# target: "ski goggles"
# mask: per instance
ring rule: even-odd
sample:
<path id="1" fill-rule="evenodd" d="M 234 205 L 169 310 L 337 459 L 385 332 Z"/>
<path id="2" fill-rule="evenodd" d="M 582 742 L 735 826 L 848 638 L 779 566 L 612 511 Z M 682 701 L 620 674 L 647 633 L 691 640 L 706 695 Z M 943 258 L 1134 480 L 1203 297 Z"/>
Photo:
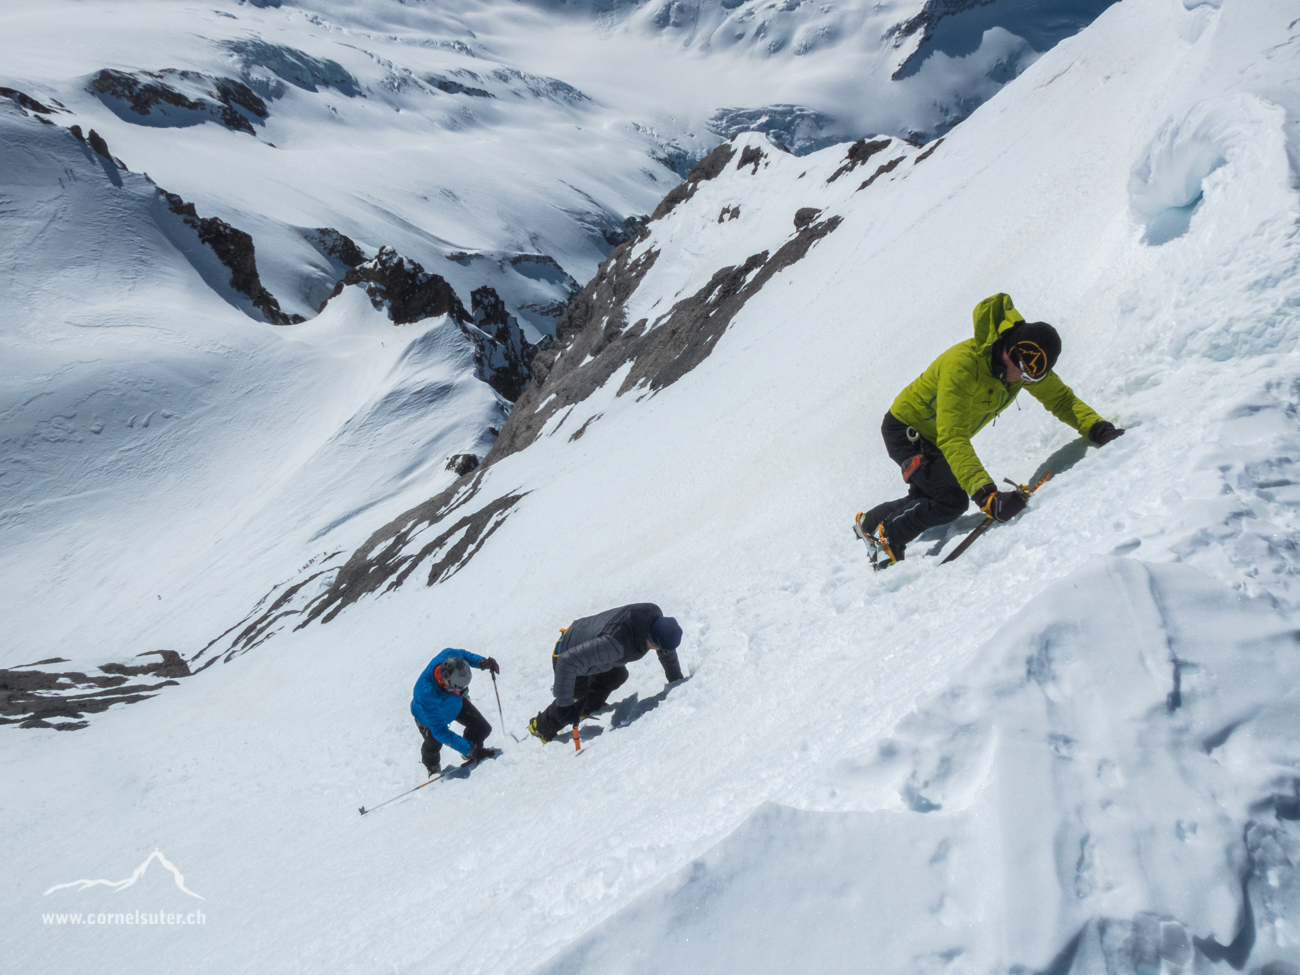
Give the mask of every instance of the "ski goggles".
<path id="1" fill-rule="evenodd" d="M 1011 357 L 1013 361 L 1022 372 L 1022 379 L 1029 383 L 1036 383 L 1044 380 L 1050 371 L 1049 359 L 1045 351 L 1035 342 L 1026 340 L 1017 343 L 1011 350 Z"/>

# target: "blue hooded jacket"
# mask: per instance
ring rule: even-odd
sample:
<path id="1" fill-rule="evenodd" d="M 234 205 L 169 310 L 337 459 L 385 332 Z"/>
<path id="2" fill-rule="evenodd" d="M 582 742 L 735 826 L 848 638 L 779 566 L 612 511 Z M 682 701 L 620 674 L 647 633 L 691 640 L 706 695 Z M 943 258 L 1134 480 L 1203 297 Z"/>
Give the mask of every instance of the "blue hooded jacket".
<path id="1" fill-rule="evenodd" d="M 458 717 L 462 704 L 462 697 L 445 691 L 438 687 L 434 677 L 434 668 L 450 657 L 460 657 L 476 668 L 486 658 L 461 649 L 447 648 L 434 657 L 422 673 L 416 683 L 410 710 L 417 722 L 427 728 L 436 740 L 453 748 L 463 755 L 467 755 L 473 747 L 469 741 L 450 730 L 449 723 Z"/>

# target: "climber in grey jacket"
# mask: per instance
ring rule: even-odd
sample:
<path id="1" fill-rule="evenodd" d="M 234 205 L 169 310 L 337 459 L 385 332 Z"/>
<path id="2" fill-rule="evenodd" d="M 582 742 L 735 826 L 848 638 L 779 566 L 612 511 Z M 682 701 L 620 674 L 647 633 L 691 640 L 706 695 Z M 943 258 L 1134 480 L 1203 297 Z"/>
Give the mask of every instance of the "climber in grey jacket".
<path id="1" fill-rule="evenodd" d="M 663 616 L 658 606 L 652 603 L 639 603 L 611 609 L 597 615 L 576 620 L 562 632 L 552 655 L 555 700 L 528 723 L 530 732 L 546 742 L 555 737 L 559 730 L 604 706 L 610 694 L 628 679 L 626 664 L 641 659 L 652 649 L 656 651 L 668 682 L 684 679 L 676 652 L 683 631 L 674 618 Z"/>

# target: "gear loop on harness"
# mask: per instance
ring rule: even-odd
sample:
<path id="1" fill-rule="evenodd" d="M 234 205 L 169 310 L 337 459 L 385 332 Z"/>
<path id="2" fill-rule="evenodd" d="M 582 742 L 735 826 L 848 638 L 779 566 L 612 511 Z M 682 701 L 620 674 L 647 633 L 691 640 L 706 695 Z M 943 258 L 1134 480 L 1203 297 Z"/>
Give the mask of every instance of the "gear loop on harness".
<path id="1" fill-rule="evenodd" d="M 921 438 L 919 432 L 913 426 L 908 426 L 905 431 L 909 442 L 914 443 Z"/>

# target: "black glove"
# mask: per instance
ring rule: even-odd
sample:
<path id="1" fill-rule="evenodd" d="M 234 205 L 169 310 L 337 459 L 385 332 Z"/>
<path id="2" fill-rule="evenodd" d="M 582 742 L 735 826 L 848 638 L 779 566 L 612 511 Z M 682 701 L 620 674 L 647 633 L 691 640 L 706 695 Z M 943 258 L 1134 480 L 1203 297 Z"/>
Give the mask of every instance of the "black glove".
<path id="1" fill-rule="evenodd" d="M 1028 499 L 1019 491 L 997 491 L 994 483 L 989 483 L 977 491 L 973 499 L 983 512 L 997 521 L 1004 523 L 1012 519 L 1026 508 Z"/>
<path id="2" fill-rule="evenodd" d="M 494 758 L 496 754 L 496 749 L 488 748 L 481 744 L 474 744 L 469 753 L 465 757 L 468 763 L 474 763 L 486 759 Z"/>
<path id="3" fill-rule="evenodd" d="M 479 665 L 479 669 L 487 670 L 494 674 L 500 674 L 500 669 L 499 664 L 491 657 L 487 657 L 482 660 Z"/>
<path id="4" fill-rule="evenodd" d="M 1108 421 L 1101 420 L 1094 423 L 1088 434 L 1088 438 L 1098 445 L 1104 445 L 1116 439 L 1125 433 L 1125 429 L 1116 427 Z"/>

